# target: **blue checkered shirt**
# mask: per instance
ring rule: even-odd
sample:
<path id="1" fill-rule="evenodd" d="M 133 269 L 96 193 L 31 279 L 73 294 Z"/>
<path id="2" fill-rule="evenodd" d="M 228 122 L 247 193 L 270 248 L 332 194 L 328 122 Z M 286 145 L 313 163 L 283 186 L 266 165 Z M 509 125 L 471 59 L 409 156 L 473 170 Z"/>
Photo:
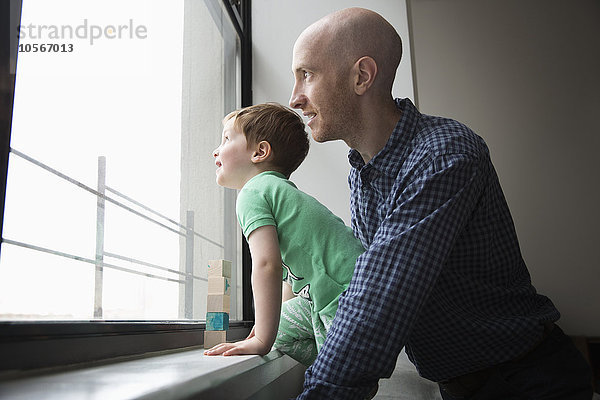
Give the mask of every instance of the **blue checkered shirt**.
<path id="1" fill-rule="evenodd" d="M 337 315 L 315 363 L 307 370 L 304 390 L 299 399 L 362 399 L 380 377 L 389 377 L 393 371 L 397 357 L 403 346 L 422 377 L 439 381 L 488 367 L 519 356 L 533 346 L 543 333 L 542 323 L 559 319 L 559 313 L 548 298 L 536 293 L 521 255 L 513 222 L 484 141 L 461 123 L 448 119 L 420 114 L 409 99 L 397 99 L 396 103 L 403 114 L 384 148 L 366 164 L 356 150 L 351 150 L 349 157 L 352 167 L 349 177 L 351 193 L 352 228 L 367 250 L 358 258 L 352 282 L 340 298 Z"/>

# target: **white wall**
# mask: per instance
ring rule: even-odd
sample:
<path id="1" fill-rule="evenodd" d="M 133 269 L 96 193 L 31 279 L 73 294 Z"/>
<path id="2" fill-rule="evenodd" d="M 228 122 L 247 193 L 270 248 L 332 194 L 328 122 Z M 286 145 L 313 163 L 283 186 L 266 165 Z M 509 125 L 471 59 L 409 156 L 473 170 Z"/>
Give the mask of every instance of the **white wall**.
<path id="1" fill-rule="evenodd" d="M 455 0 L 451 2 L 427 0 L 411 0 L 417 98 L 422 112 L 452 117 L 469 125 L 486 140 L 513 216 L 523 255 L 538 291 L 549 296 L 562 313 L 560 324 L 567 333 L 600 337 L 600 208 L 600 166 L 598 154 L 600 147 L 600 123 L 598 118 L 600 83 L 600 2 L 593 0 L 564 1 L 560 0 L 507 0 L 500 2 L 488 0 Z"/>
<path id="2" fill-rule="evenodd" d="M 395 27 L 403 41 L 404 55 L 397 74 L 393 91 L 394 97 L 406 97 L 413 98 L 413 92 L 405 1 L 375 0 L 350 1 L 338 0 L 323 1 L 319 0 L 294 1 L 290 0 L 253 0 L 252 5 L 253 64 L 253 103 L 273 101 L 288 105 L 294 81 L 291 69 L 293 44 L 298 36 L 306 27 L 320 18 L 334 11 L 349 7 L 364 7 L 380 13 Z M 350 221 L 349 202 L 349 192 L 347 181 L 349 166 L 347 157 L 348 147 L 341 141 L 322 144 L 316 143 L 311 138 L 311 147 L 308 157 L 291 178 L 302 190 L 316 197 L 349 225 Z"/>

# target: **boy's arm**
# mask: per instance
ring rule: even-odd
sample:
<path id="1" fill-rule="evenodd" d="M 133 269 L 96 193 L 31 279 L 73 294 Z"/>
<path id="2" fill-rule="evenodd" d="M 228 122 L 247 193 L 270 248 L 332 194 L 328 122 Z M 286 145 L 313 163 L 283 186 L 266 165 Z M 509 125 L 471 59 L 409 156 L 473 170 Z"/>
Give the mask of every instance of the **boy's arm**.
<path id="1" fill-rule="evenodd" d="M 281 305 L 281 291 L 282 261 L 276 230 L 274 226 L 268 225 L 257 228 L 249 235 L 248 242 L 252 258 L 252 283 L 255 305 L 255 326 L 253 330 L 254 335 L 250 335 L 246 340 L 234 343 L 224 343 L 216 346 L 206 352 L 207 355 L 219 355 L 257 354 L 263 355 L 269 352 L 275 340 L 279 324 Z"/>
<path id="2" fill-rule="evenodd" d="M 252 283 L 255 305 L 255 337 L 266 345 L 265 355 L 270 350 L 275 340 L 279 324 L 281 305 L 281 293 L 282 259 L 276 229 L 272 224 L 255 229 L 249 236 L 248 242 L 252 258 Z"/>
<path id="3" fill-rule="evenodd" d="M 290 284 L 284 281 L 283 283 L 282 281 L 282 303 L 295 297 L 296 297 L 292 290 L 292 288 Z"/>

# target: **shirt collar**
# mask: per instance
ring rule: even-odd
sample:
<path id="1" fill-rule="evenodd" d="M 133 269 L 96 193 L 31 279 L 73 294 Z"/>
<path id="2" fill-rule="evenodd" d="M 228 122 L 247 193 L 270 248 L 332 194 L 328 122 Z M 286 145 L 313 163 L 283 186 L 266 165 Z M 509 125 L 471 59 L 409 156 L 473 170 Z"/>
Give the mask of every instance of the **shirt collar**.
<path id="1" fill-rule="evenodd" d="M 398 162 L 402 157 L 408 146 L 407 145 L 413 138 L 416 132 L 416 125 L 421 115 L 409 98 L 402 99 L 395 99 L 396 105 L 402 112 L 400 119 L 383 149 L 372 158 L 366 165 L 390 176 L 395 177 L 398 173 L 402 162 Z M 360 171 L 365 165 L 363 158 L 357 150 L 351 149 L 348 156 L 351 166 Z"/>
<path id="2" fill-rule="evenodd" d="M 258 177 L 261 176 L 270 175 L 275 176 L 282 179 L 287 180 L 289 180 L 283 174 L 277 171 L 271 170 L 266 170 L 268 171 L 264 171 L 254 176 L 247 181 L 246 184 L 250 182 L 251 181 L 259 179 Z"/>

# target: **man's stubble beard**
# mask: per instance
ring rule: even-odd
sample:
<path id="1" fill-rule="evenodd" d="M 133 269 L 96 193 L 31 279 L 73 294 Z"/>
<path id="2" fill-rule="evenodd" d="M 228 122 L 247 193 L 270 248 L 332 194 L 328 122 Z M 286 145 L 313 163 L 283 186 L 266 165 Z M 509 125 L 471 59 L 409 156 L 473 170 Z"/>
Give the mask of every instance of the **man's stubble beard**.
<path id="1" fill-rule="evenodd" d="M 313 139 L 320 143 L 337 140 L 341 140 L 347 143 L 351 147 L 350 143 L 355 143 L 358 135 L 362 128 L 362 121 L 359 110 L 360 110 L 358 103 L 346 93 L 342 93 L 342 89 L 338 89 L 332 97 L 338 99 L 334 109 L 331 113 L 336 114 L 336 118 L 331 118 L 329 123 L 320 127 L 318 136 L 313 133 Z M 341 86 L 337 85 L 338 88 Z"/>

